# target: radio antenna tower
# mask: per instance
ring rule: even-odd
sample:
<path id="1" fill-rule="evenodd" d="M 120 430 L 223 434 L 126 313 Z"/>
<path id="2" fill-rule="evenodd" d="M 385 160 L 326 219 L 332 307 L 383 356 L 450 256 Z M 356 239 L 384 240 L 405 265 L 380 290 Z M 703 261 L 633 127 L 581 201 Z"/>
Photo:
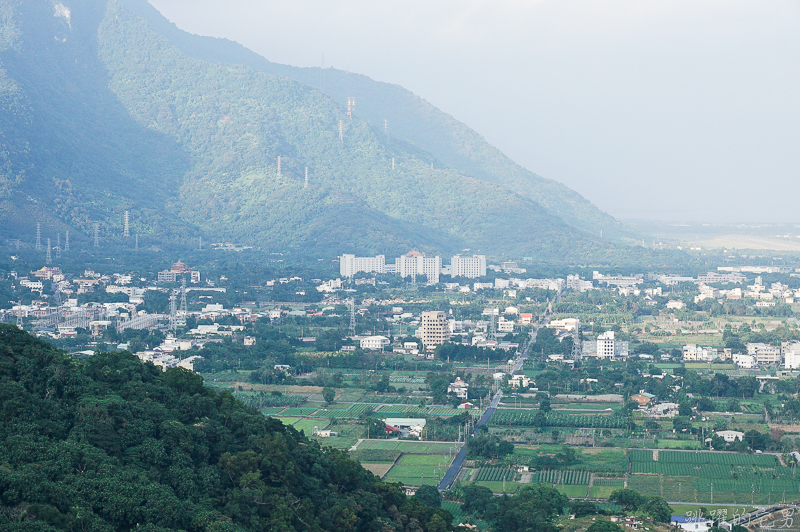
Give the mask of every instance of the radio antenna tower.
<path id="1" fill-rule="evenodd" d="M 353 97 L 348 97 L 347 104 L 347 115 L 349 119 L 352 119 L 352 113 L 354 109 L 355 105 L 355 98 Z"/>
<path id="2" fill-rule="evenodd" d="M 35 246 L 36 251 L 41 251 L 42 247 L 41 238 L 41 222 L 37 222 L 36 225 L 36 248 Z"/>
<path id="3" fill-rule="evenodd" d="M 48 265 L 52 263 L 51 248 L 51 241 L 49 237 L 47 240 L 46 260 L 46 264 L 48 264 Z"/>
<path id="4" fill-rule="evenodd" d="M 94 225 L 94 247 L 97 248 L 99 247 L 99 223 L 96 222 L 92 225 Z"/>
<path id="5" fill-rule="evenodd" d="M 125 238 L 129 238 L 130 236 L 129 223 L 129 211 L 127 210 L 125 211 L 124 212 L 124 226 L 123 237 Z"/>
<path id="6" fill-rule="evenodd" d="M 350 306 L 350 323 L 349 325 L 350 335 L 353 336 L 355 335 L 356 322 L 355 313 L 354 306 L 355 308 L 355 303 L 354 298 L 351 298 L 349 302 Z"/>
<path id="7" fill-rule="evenodd" d="M 69 251 L 69 231 L 67 228 L 65 235 L 65 241 L 64 252 Z"/>
<path id="8" fill-rule="evenodd" d="M 308 174 L 308 168 L 306 165 L 305 169 L 305 173 L 304 188 L 308 188 L 308 179 L 309 181 Z"/>
<path id="9" fill-rule="evenodd" d="M 281 177 L 281 156 L 278 156 L 277 159 L 277 179 L 280 179 Z"/>
<path id="10" fill-rule="evenodd" d="M 340 142 L 343 142 L 343 121 L 341 120 L 339 120 L 338 124 L 339 134 L 339 138 Z"/>

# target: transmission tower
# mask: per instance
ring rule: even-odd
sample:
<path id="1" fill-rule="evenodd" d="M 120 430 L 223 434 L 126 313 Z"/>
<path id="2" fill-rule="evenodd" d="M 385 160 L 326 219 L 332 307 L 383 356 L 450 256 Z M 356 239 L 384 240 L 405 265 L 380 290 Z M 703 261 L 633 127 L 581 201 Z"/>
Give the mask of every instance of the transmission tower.
<path id="1" fill-rule="evenodd" d="M 385 134 L 388 140 L 389 134 L 388 123 L 388 119 L 384 119 L 384 126 Z"/>
<path id="2" fill-rule="evenodd" d="M 580 360 L 582 357 L 582 347 L 580 339 L 580 335 L 579 326 L 576 326 L 573 332 L 573 343 L 572 356 L 573 360 Z"/>
<path id="3" fill-rule="evenodd" d="M 202 251 L 202 236 L 200 236 L 198 242 L 198 250 L 201 251 Z"/>
<path id="4" fill-rule="evenodd" d="M 65 241 L 64 252 L 69 251 L 69 230 L 66 230 L 65 237 Z"/>
<path id="5" fill-rule="evenodd" d="M 124 224 L 123 237 L 125 238 L 129 238 L 130 236 L 129 219 L 129 211 L 127 210 L 125 211 L 124 212 Z"/>
<path id="6" fill-rule="evenodd" d="M 489 333 L 488 335 L 490 340 L 496 340 L 497 335 L 496 332 L 496 328 L 495 315 L 493 311 L 490 316 L 490 328 Z"/>
<path id="7" fill-rule="evenodd" d="M 181 294 L 180 309 L 177 314 L 176 321 L 176 325 L 179 327 L 186 327 L 186 317 L 188 313 L 187 307 L 186 292 L 186 281 L 185 276 L 182 280 L 180 292 Z"/>
<path id="8" fill-rule="evenodd" d="M 392 157 L 392 171 L 396 170 L 395 169 L 395 159 L 396 158 Z"/>
<path id="9" fill-rule="evenodd" d="M 16 250 L 18 251 L 20 247 L 20 240 L 18 239 L 16 239 L 12 242 L 14 242 Z"/>
<path id="10" fill-rule="evenodd" d="M 170 310 L 169 319 L 169 329 L 175 333 L 177 329 L 177 302 L 174 290 L 169 297 Z"/>
<path id="11" fill-rule="evenodd" d="M 277 174 L 276 172 L 277 179 L 280 179 L 281 177 L 281 156 L 278 156 L 277 159 Z"/>
<path id="12" fill-rule="evenodd" d="M 136 234 L 135 237 L 135 249 L 137 252 L 139 248 L 138 243 L 138 234 Z"/>
<path id="13" fill-rule="evenodd" d="M 340 142 L 343 142 L 343 121 L 341 120 L 339 120 L 338 124 L 339 134 L 339 138 Z"/>
<path id="14" fill-rule="evenodd" d="M 352 113 L 354 109 L 355 105 L 355 98 L 353 97 L 348 97 L 347 104 L 347 115 L 349 119 L 352 119 Z"/>
<path id="15" fill-rule="evenodd" d="M 51 248 L 51 242 L 50 238 L 47 239 L 46 260 L 46 264 L 48 265 L 52 263 Z"/>
<path id="16" fill-rule="evenodd" d="M 349 302 L 350 306 L 350 323 L 349 327 L 351 336 L 355 335 L 356 324 L 355 311 L 355 301 L 353 297 Z"/>
<path id="17" fill-rule="evenodd" d="M 60 233 L 58 233 L 57 236 L 57 244 L 55 248 L 56 256 L 56 260 L 61 259 L 61 250 L 62 252 L 60 238 Z"/>
<path id="18" fill-rule="evenodd" d="M 35 246 L 36 251 L 41 251 L 42 247 L 41 238 L 41 222 L 37 222 L 36 225 L 36 248 Z"/>
<path id="19" fill-rule="evenodd" d="M 306 165 L 305 169 L 305 173 L 304 188 L 308 188 L 308 179 L 309 181 L 308 174 L 308 168 Z"/>
<path id="20" fill-rule="evenodd" d="M 18 309 L 16 313 L 16 326 L 21 330 L 23 330 L 23 328 L 22 309 Z"/>
<path id="21" fill-rule="evenodd" d="M 99 247 L 99 223 L 95 222 L 97 223 L 92 224 L 94 225 L 94 247 L 97 248 Z"/>

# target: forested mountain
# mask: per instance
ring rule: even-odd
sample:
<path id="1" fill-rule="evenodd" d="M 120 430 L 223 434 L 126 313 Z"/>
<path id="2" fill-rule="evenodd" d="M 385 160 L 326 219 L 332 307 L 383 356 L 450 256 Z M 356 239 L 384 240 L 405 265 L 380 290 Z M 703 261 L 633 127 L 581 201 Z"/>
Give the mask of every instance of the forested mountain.
<path id="1" fill-rule="evenodd" d="M 612 254 L 614 249 L 594 238 L 601 228 L 619 235 L 624 232 L 617 223 L 571 190 L 519 168 L 465 126 L 401 88 L 341 72 L 325 70 L 325 93 L 314 88 L 318 72 L 275 65 L 229 42 L 192 37 L 174 28 L 138 0 L 76 0 L 65 4 L 44 0 L 4 0 L 0 5 L 0 220 L 6 237 L 30 237 L 37 219 L 53 232 L 69 227 L 88 235 L 94 222 L 100 222 L 104 236 L 121 235 L 122 212 L 131 210 L 134 233 L 178 241 L 201 234 L 279 250 L 396 253 L 412 248 L 449 253 L 466 247 L 486 253 L 554 257 L 565 260 Z M 346 117 L 344 85 L 359 99 L 359 114 Z M 393 125 L 390 138 L 372 125 L 386 114 Z M 310 186 L 303 186 L 307 167 Z"/>
<path id="2" fill-rule="evenodd" d="M 407 498 L 396 485 L 385 484 L 341 451 L 325 449 L 281 422 L 246 409 L 226 391 L 218 393 L 203 386 L 201 376 L 176 367 L 166 372 L 127 353 L 97 354 L 83 363 L 11 326 L 0 324 L 0 529 L 43 532 L 59 530 L 108 532 L 133 530 L 151 532 L 171 530 L 235 532 L 271 530 L 289 531 L 441 531 L 452 530 L 450 512 L 429 507 L 416 498 Z"/>

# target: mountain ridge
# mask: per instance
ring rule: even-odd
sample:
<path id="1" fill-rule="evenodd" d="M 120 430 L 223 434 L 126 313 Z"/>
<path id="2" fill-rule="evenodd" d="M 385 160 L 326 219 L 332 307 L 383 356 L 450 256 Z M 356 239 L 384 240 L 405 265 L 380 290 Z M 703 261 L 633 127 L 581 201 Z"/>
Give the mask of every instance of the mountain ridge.
<path id="1" fill-rule="evenodd" d="M 102 222 L 106 236 L 119 238 L 123 210 L 132 210 L 134 233 L 181 241 L 201 235 L 255 244 L 264 249 L 292 249 L 309 253 L 352 251 L 367 253 L 397 253 L 413 247 L 425 251 L 454 252 L 467 247 L 486 253 L 567 258 L 609 252 L 609 246 L 508 185 L 475 177 L 418 145 L 419 139 L 387 138 L 367 120 L 347 117 L 340 103 L 313 87 L 292 78 L 234 64 L 216 63 L 190 57 L 129 6 L 153 7 L 130 0 L 74 0 L 65 16 L 53 16 L 51 3 L 5 2 L 3 10 L 0 86 L 0 209 L 8 237 L 30 231 L 34 220 L 43 220 L 51 228 L 75 228 L 86 238 L 95 222 Z M 305 167 L 309 169 L 310 186 L 304 187 Z M 278 175 L 277 156 L 283 164 Z"/>

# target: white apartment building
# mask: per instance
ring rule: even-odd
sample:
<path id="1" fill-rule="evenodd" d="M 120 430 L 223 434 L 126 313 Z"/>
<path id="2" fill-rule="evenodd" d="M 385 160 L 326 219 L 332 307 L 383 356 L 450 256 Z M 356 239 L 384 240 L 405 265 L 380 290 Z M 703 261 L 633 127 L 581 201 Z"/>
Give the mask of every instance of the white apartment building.
<path id="1" fill-rule="evenodd" d="M 582 281 L 579 275 L 568 275 L 566 281 L 566 288 L 572 290 L 582 292 L 593 289 L 593 281 Z"/>
<path id="2" fill-rule="evenodd" d="M 746 281 L 746 277 L 739 273 L 728 273 L 722 274 L 714 272 L 709 272 L 704 275 L 698 275 L 697 282 L 705 284 L 718 283 L 726 284 L 729 283 L 743 283 Z"/>
<path id="3" fill-rule="evenodd" d="M 428 257 L 424 254 L 416 251 L 412 251 L 396 259 L 396 272 L 402 278 L 426 275 L 428 284 L 438 284 L 440 275 L 442 268 L 442 262 L 440 256 Z"/>
<path id="4" fill-rule="evenodd" d="M 351 254 L 344 254 L 339 257 L 340 263 L 340 274 L 344 277 L 352 278 L 355 274 L 360 272 L 373 273 L 385 273 L 385 255 L 378 255 L 374 257 L 357 257 Z"/>
<path id="5" fill-rule="evenodd" d="M 500 333 L 508 333 L 513 332 L 515 322 L 512 320 L 508 320 L 501 316 L 500 316 L 497 323 L 497 331 Z"/>
<path id="6" fill-rule="evenodd" d="M 464 257 L 457 255 L 452 257 L 450 267 L 451 277 L 459 277 L 474 278 L 486 276 L 486 255 L 474 255 L 471 257 Z"/>
<path id="7" fill-rule="evenodd" d="M 422 313 L 420 332 L 419 336 L 425 348 L 433 348 L 446 342 L 449 338 L 449 326 L 447 318 L 444 312 L 440 311 L 428 311 Z"/>
<path id="8" fill-rule="evenodd" d="M 773 346 L 762 343 L 748 343 L 747 346 L 748 355 L 753 356 L 758 365 L 778 364 L 781 360 L 781 350 L 779 346 Z"/>
<path id="9" fill-rule="evenodd" d="M 800 343 L 790 343 L 792 344 L 785 343 L 782 349 L 784 358 L 784 367 L 787 369 L 796 369 L 800 368 Z"/>
<path id="10" fill-rule="evenodd" d="M 606 331 L 597 337 L 597 358 L 614 360 L 615 350 L 615 344 L 614 331 Z"/>

